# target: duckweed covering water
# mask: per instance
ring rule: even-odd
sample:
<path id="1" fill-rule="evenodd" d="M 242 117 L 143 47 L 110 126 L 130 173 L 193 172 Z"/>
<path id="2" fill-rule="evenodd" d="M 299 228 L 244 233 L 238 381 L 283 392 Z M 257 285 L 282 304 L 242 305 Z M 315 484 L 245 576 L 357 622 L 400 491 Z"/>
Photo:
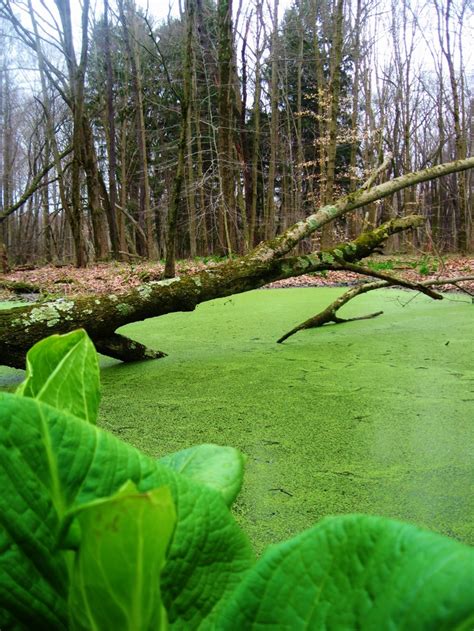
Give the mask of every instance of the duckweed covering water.
<path id="1" fill-rule="evenodd" d="M 474 543 L 473 509 L 474 327 L 474 307 L 466 297 L 451 297 L 439 304 L 407 292 L 389 290 L 361 297 L 346 307 L 341 316 L 359 315 L 383 309 L 386 313 L 377 319 L 301 332 L 280 346 L 274 342 L 283 333 L 327 305 L 343 290 L 316 288 L 257 291 L 201 305 L 194 313 L 175 314 L 125 327 L 123 331 L 143 343 L 170 353 L 169 357 L 157 361 L 126 365 L 110 360 L 103 360 L 101 424 L 151 455 L 158 456 L 199 443 L 212 442 L 237 447 L 248 456 L 244 488 L 234 510 L 259 550 L 269 543 L 288 538 L 328 514 L 362 512 L 407 520 L 470 543 Z M 0 386 L 12 385 L 20 372 L 2 368 Z"/>

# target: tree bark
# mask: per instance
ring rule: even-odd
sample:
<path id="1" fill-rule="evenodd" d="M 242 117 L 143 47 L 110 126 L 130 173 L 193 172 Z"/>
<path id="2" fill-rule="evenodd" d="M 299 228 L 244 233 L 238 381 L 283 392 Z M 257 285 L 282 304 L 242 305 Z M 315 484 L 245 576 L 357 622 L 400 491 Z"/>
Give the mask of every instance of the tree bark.
<path id="1" fill-rule="evenodd" d="M 277 152 L 279 143 L 278 138 L 278 128 L 279 124 L 278 117 L 278 58 L 277 53 L 278 31 L 278 18 L 279 0 L 274 0 L 273 4 L 272 21 L 271 50 L 271 81 L 270 104 L 270 135 L 269 139 L 270 147 L 270 153 L 268 171 L 268 176 L 264 222 L 265 238 L 269 239 L 273 237 L 275 233 L 275 186 L 277 167 Z"/>
<path id="2" fill-rule="evenodd" d="M 166 353 L 150 349 L 140 343 L 130 339 L 122 335 L 114 333 L 110 336 L 96 341 L 95 344 L 97 351 L 110 357 L 126 362 L 140 361 L 147 359 L 158 359 L 166 356 Z"/>
<path id="3" fill-rule="evenodd" d="M 263 27 L 262 8 L 262 4 L 261 0 L 257 0 L 256 14 L 257 18 L 256 33 L 255 85 L 253 109 L 253 123 L 254 127 L 253 131 L 252 152 L 251 162 L 252 164 L 252 182 L 251 205 L 248 220 L 248 237 L 249 249 L 252 249 L 256 243 L 257 223 L 258 188 L 261 132 L 260 118 L 261 108 L 261 60 L 263 51 L 263 47 L 261 43 Z"/>
<path id="4" fill-rule="evenodd" d="M 150 188 L 148 168 L 148 154 L 144 112 L 141 59 L 140 61 L 138 35 L 136 25 L 136 17 L 131 8 L 129 0 L 120 0 L 118 8 L 124 36 L 124 40 L 129 60 L 132 75 L 133 97 L 135 105 L 136 125 L 136 136 L 139 159 L 139 221 L 147 240 L 143 245 L 145 250 L 139 253 L 156 260 L 157 252 L 156 241 L 154 231 L 153 215 L 150 203 Z"/>
<path id="5" fill-rule="evenodd" d="M 113 76 L 111 42 L 111 31 L 109 21 L 109 1 L 105 0 L 104 5 L 104 51 L 106 70 L 106 109 L 105 124 L 107 144 L 108 159 L 108 173 L 109 187 L 107 213 L 109 225 L 112 255 L 114 259 L 120 260 L 125 257 L 119 253 L 126 250 L 126 240 L 120 241 L 119 227 L 117 217 L 117 184 L 116 180 L 117 158 L 115 116 L 116 116 L 113 90 Z"/>
<path id="6" fill-rule="evenodd" d="M 454 122 L 455 140 L 455 156 L 457 160 L 465 158 L 467 154 L 466 137 L 464 130 L 462 128 L 462 100 L 454 67 L 453 54 L 450 36 L 452 27 L 451 20 L 452 0 L 447 0 L 444 16 L 445 26 L 445 37 L 446 41 L 445 46 L 441 39 L 441 43 L 442 50 L 447 62 L 452 95 L 452 113 Z M 458 198 L 458 203 L 457 203 L 459 215 L 458 221 L 457 246 L 460 252 L 464 254 L 468 251 L 468 214 L 466 192 L 466 181 L 464 173 L 460 173 L 457 178 Z M 438 4 L 436 3 L 437 12 L 439 12 Z"/>
<path id="7" fill-rule="evenodd" d="M 218 143 L 218 166 L 220 186 L 220 201 L 218 209 L 218 230 L 221 252 L 228 254 L 232 254 L 232 246 L 229 223 L 235 216 L 234 181 L 232 152 L 233 144 L 233 115 L 231 82 L 233 78 L 232 65 L 233 56 L 232 21 L 232 0 L 219 0 L 217 7 L 218 15 L 218 32 L 219 36 L 218 51 L 218 106 L 219 112 Z"/>
<path id="8" fill-rule="evenodd" d="M 164 278 L 173 278 L 176 273 L 176 249 L 178 213 L 181 200 L 181 194 L 185 177 L 185 157 L 187 145 L 191 149 L 188 144 L 188 136 L 191 112 L 190 105 L 192 90 L 192 56 L 194 13 L 194 5 L 192 0 L 186 0 L 186 28 L 185 59 L 183 75 L 183 90 L 179 97 L 181 109 L 181 126 L 178 147 L 178 160 L 168 214 L 168 229 L 166 241 L 166 256 Z M 195 228 L 193 224 L 193 236 L 195 245 Z M 192 173 L 192 162 L 190 168 Z M 191 195 L 195 194 L 190 190 Z"/>

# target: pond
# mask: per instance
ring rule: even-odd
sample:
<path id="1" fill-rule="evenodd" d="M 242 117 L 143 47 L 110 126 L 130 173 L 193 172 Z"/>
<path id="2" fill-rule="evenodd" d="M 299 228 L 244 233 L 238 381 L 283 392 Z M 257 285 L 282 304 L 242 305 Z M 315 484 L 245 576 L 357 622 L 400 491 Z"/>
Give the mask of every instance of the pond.
<path id="1" fill-rule="evenodd" d="M 341 317 L 361 315 L 382 309 L 385 314 L 377 318 L 300 332 L 281 345 L 274 342 L 284 333 L 325 306 L 344 290 L 339 288 L 297 288 L 252 292 L 200 305 L 195 312 L 175 314 L 130 325 L 121 330 L 143 343 L 169 353 L 166 359 L 127 365 L 103 358 L 102 363 L 102 397 L 100 425 L 155 457 L 196 444 L 209 442 L 238 447 L 247 457 L 244 488 L 233 509 L 259 552 L 267 545 L 289 537 L 328 515 L 361 512 L 406 520 L 474 545 L 473 500 L 474 339 L 474 306 L 466 296 L 448 295 L 442 303 L 404 291 L 390 290 L 363 296 L 346 306 Z M 22 372 L 1 368 L 0 387 L 10 388 L 21 378 Z"/>

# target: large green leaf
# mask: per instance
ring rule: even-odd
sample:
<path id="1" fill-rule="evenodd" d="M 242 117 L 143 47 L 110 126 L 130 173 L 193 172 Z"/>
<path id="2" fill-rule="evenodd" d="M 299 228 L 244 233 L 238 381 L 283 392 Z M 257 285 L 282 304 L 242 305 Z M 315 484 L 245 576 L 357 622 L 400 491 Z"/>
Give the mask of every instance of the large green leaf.
<path id="1" fill-rule="evenodd" d="M 104 431 L 34 399 L 5 394 L 0 394 L 0 609 L 5 629 L 14 621 L 26 629 L 53 630 L 66 628 L 68 584 L 65 553 L 57 550 L 57 536 L 63 517 L 71 508 L 113 494 L 130 478 L 142 493 L 166 485 L 170 487 L 177 513 L 177 526 L 162 577 L 162 592 L 170 623 L 174 628 L 191 629 L 210 626 L 222 602 L 235 587 L 252 562 L 252 555 L 248 542 L 237 526 L 219 494 L 168 469 Z"/>
<path id="2" fill-rule="evenodd" d="M 203 444 L 179 451 L 161 458 L 159 462 L 196 481 L 212 488 L 220 492 L 229 507 L 236 498 L 242 486 L 245 460 L 243 454 L 231 447 L 224 447 L 211 444 Z"/>
<path id="3" fill-rule="evenodd" d="M 474 550 L 453 540 L 401 523 L 381 518 L 358 515 L 326 518 L 316 526 L 287 542 L 270 548 L 248 574 L 231 599 L 217 626 L 218 630 L 253 629 L 308 629 L 425 630 L 472 629 L 474 625 Z"/>
<path id="4" fill-rule="evenodd" d="M 26 367 L 26 378 L 17 390 L 17 394 L 37 399 L 92 423 L 96 422 L 100 397 L 99 386 L 99 370 L 97 354 L 90 339 L 84 330 L 77 330 L 64 335 L 53 335 L 42 340 L 33 346 L 27 354 Z"/>
<path id="5" fill-rule="evenodd" d="M 74 561 L 69 598 L 70 631 L 137 631 L 157 631 L 167 628 L 166 610 L 162 604 L 159 578 L 165 562 L 166 554 L 176 522 L 176 516 L 170 489 L 165 486 L 140 494 L 135 485 L 129 481 L 115 495 L 78 507 L 73 516 L 80 524 L 80 544 Z"/>

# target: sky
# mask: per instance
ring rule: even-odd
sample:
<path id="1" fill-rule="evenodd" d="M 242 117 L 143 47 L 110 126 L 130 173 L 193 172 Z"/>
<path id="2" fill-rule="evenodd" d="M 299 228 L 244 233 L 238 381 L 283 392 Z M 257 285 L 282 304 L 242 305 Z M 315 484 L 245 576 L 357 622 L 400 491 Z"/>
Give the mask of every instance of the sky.
<path id="1" fill-rule="evenodd" d="M 136 4 L 143 9 L 148 11 L 149 15 L 160 20 L 166 20 L 168 16 L 177 17 L 179 13 L 180 0 L 135 0 Z M 426 7 L 430 7 L 433 0 L 428 0 L 425 5 L 424 18 L 426 25 L 424 32 L 427 41 L 418 41 L 417 46 L 421 52 L 416 54 L 421 62 L 430 64 L 430 56 L 427 49 L 427 42 L 437 34 L 433 32 L 436 26 L 436 20 L 432 19 L 435 11 L 431 10 L 426 11 Z M 465 43 L 464 48 L 464 61 L 470 81 L 474 79 L 474 74 L 472 61 L 474 57 L 474 47 L 469 45 L 469 40 L 474 34 L 474 11 L 467 12 L 464 30 Z M 70 0 L 74 22 L 78 24 L 77 35 L 77 50 L 80 51 L 80 24 L 81 0 Z M 41 14 L 45 15 L 44 10 L 41 5 L 44 1 L 47 6 L 54 6 L 54 0 L 32 0 L 34 8 Z M 91 9 L 93 14 L 100 15 L 103 10 L 103 0 L 91 0 Z M 279 16 L 282 17 L 286 9 L 293 5 L 293 0 L 279 0 Z M 391 55 L 391 48 L 386 46 L 382 40 L 378 49 L 379 59 L 384 59 L 384 49 L 387 54 Z M 255 0 L 243 0 L 243 14 L 255 4 Z M 387 35 L 382 23 L 380 25 L 379 38 Z M 386 21 L 388 13 L 381 12 L 382 22 Z M 235 12 L 241 0 L 234 0 L 234 10 Z M 26 2 L 22 0 L 17 0 L 19 6 L 25 6 Z M 266 0 L 265 5 L 273 4 L 273 0 Z M 390 2 L 386 0 L 385 7 L 390 7 Z M 383 0 L 380 5 L 382 11 L 384 6 Z M 181 4 L 184 5 L 185 0 L 181 0 Z M 418 6 L 415 1 L 412 6 Z"/>
<path id="2" fill-rule="evenodd" d="M 179 0 L 136 0 L 137 5 L 146 9 L 148 7 L 149 14 L 155 16 L 159 19 L 166 19 L 171 7 L 171 16 L 179 16 Z M 279 14 L 282 15 L 287 8 L 291 6 L 293 0 L 279 0 Z M 243 0 L 243 6 L 254 4 L 253 0 Z M 238 0 L 234 0 L 234 10 L 236 10 L 238 4 Z M 182 0 L 182 4 L 184 4 L 184 0 Z"/>
<path id="3" fill-rule="evenodd" d="M 137 0 L 137 5 L 143 8 L 148 8 L 148 13 L 155 16 L 159 19 L 166 19 L 170 11 L 172 16 L 177 16 L 179 13 L 179 5 L 178 0 L 169 0 L 169 3 L 165 0 Z"/>

